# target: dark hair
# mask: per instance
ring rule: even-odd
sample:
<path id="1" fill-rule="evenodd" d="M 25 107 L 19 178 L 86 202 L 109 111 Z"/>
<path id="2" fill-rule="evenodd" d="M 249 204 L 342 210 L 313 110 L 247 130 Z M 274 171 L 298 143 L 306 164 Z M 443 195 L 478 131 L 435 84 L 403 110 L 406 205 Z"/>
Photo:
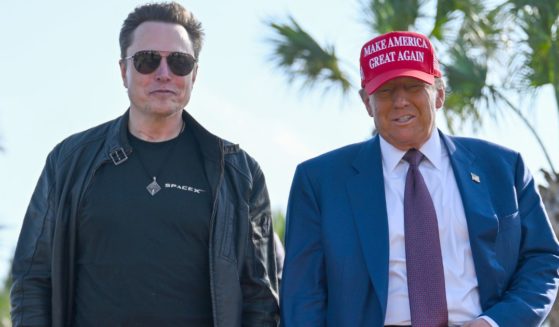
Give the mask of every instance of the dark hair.
<path id="1" fill-rule="evenodd" d="M 196 19 L 192 13 L 176 2 L 168 2 L 166 3 L 151 3 L 136 7 L 134 11 L 130 13 L 123 23 L 120 33 L 119 39 L 121 55 L 121 59 L 126 58 L 126 51 L 132 43 L 134 30 L 142 23 L 152 21 L 179 24 L 185 28 L 193 45 L 194 55 L 198 58 L 202 45 L 204 35 L 201 23 Z"/>

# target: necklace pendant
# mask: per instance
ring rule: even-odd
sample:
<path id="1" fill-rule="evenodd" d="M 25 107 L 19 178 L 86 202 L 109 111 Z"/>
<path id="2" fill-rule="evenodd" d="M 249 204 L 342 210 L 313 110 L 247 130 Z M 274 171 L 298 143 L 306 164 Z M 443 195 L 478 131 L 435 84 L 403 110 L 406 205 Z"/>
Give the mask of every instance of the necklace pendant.
<path id="1" fill-rule="evenodd" d="M 156 177 L 153 177 L 153 181 L 149 184 L 148 184 L 146 188 L 149 193 L 153 196 L 161 190 L 161 189 L 160 185 L 156 182 Z"/>

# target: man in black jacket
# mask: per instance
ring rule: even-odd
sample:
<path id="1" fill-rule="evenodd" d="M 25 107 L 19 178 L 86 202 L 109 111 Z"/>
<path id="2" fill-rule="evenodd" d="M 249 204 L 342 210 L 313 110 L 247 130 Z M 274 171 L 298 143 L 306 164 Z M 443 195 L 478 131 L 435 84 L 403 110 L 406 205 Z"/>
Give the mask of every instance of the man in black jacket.
<path id="1" fill-rule="evenodd" d="M 50 153 L 26 213 L 13 264 L 12 320 L 15 326 L 276 326 L 278 314 L 276 266 L 269 200 L 262 171 L 254 160 L 238 147 L 209 133 L 185 111 L 196 77 L 203 34 L 200 24 L 193 15 L 177 3 L 159 3 L 137 7 L 125 20 L 120 33 L 121 75 L 130 99 L 130 109 L 119 118 L 70 137 L 62 142 Z"/>

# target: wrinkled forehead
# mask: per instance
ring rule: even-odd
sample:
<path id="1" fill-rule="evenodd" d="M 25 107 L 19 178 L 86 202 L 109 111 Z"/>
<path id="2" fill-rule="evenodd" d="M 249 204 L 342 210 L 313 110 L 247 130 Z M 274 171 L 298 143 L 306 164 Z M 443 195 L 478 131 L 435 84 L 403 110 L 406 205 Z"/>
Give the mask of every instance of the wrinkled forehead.
<path id="1" fill-rule="evenodd" d="M 186 30 L 182 25 L 173 23 L 151 21 L 147 21 L 139 25 L 132 34 L 132 41 L 127 51 L 127 55 L 133 54 L 139 51 L 148 50 L 179 52 L 194 54 L 192 43 Z"/>

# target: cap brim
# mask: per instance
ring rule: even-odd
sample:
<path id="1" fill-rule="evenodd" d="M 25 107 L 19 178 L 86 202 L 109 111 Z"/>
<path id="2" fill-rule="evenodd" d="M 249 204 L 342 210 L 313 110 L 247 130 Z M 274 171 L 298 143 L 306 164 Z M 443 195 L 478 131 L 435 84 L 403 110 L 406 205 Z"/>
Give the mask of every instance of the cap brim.
<path id="1" fill-rule="evenodd" d="M 410 69 L 399 69 L 395 70 L 391 70 L 385 73 L 378 75 L 366 83 L 364 88 L 367 94 L 371 94 L 375 92 L 381 85 L 393 79 L 400 77 L 409 77 L 418 79 L 422 81 L 431 85 L 434 84 L 435 76 L 421 71 Z"/>

